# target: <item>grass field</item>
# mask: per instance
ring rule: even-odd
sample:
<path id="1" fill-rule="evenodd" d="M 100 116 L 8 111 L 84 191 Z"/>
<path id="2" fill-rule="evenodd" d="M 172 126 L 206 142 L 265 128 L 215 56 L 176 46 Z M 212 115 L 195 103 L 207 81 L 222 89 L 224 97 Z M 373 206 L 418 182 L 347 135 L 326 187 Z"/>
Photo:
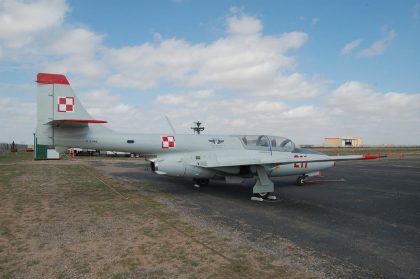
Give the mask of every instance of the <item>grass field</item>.
<path id="1" fill-rule="evenodd" d="M 129 183 L 114 180 L 87 166 L 81 161 L 62 160 L 58 161 L 32 161 L 32 154 L 23 153 L 0 156 L 0 278 L 228 278 L 311 278 L 311 274 L 303 273 L 281 263 L 281 259 L 272 258 L 248 246 L 238 244 L 232 240 L 197 228 L 181 220 L 177 214 L 167 208 L 151 196 L 144 195 L 140 188 Z"/>

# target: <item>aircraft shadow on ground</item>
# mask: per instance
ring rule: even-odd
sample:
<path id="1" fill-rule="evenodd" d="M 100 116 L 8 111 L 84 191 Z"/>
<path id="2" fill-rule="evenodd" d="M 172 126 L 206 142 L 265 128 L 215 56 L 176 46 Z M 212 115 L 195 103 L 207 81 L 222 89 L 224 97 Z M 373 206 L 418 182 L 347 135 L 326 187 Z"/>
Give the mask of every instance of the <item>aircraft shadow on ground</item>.
<path id="1" fill-rule="evenodd" d="M 246 180 L 245 183 L 237 184 L 230 184 L 220 181 L 210 181 L 210 185 L 199 188 L 195 188 L 192 181 L 190 179 L 162 176 L 157 176 L 151 173 L 147 173 L 127 171 L 125 172 L 112 173 L 111 175 L 117 178 L 127 178 L 131 180 L 135 183 L 142 183 L 148 185 L 146 191 L 162 193 L 173 195 L 183 198 L 186 196 L 192 199 L 206 199 L 210 197 L 226 199 L 243 204 L 247 203 L 260 204 L 259 202 L 251 202 L 250 198 L 252 195 L 252 187 L 254 183 L 252 179 Z M 280 209 L 303 211 L 309 211 L 313 214 L 323 214 L 324 209 L 320 208 L 319 205 L 313 204 L 301 199 L 297 199 L 292 197 L 283 191 L 279 194 L 278 190 L 289 188 L 295 188 L 304 190 L 302 186 L 296 186 L 293 179 L 275 181 L 275 190 L 278 200 L 274 202 L 263 202 L 271 207 L 274 205 Z M 318 186 L 312 184 L 311 188 Z M 202 197 L 203 193 L 206 197 Z"/>

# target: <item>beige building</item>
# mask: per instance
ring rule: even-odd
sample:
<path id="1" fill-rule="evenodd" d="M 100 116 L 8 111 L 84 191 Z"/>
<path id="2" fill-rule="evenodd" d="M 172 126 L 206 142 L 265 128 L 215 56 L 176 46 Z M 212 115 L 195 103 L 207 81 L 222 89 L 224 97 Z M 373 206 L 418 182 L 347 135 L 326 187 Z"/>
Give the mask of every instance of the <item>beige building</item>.
<path id="1" fill-rule="evenodd" d="M 362 145 L 362 139 L 359 137 L 343 137 L 339 136 L 341 137 L 326 137 L 324 140 L 324 145 L 328 147 L 357 147 Z"/>

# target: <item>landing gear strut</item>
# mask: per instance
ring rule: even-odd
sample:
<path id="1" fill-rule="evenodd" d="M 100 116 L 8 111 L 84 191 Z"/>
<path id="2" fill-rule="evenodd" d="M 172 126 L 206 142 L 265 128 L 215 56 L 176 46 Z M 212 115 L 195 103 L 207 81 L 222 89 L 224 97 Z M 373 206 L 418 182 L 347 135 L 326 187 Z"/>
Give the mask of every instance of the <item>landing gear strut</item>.
<path id="1" fill-rule="evenodd" d="M 198 188 L 206 186 L 209 184 L 209 179 L 193 179 L 194 183 L 194 187 Z"/>
<path id="2" fill-rule="evenodd" d="M 274 190 L 274 184 L 269 178 L 266 171 L 263 166 L 256 166 L 257 176 L 255 177 L 256 183 L 253 188 L 253 190 L 254 196 L 250 199 L 256 201 L 271 200 L 275 200 L 278 198 L 273 194 Z"/>
<path id="3" fill-rule="evenodd" d="M 301 186 L 303 186 L 305 184 L 305 180 L 307 177 L 306 175 L 302 175 L 298 177 L 296 181 L 296 185 Z"/>

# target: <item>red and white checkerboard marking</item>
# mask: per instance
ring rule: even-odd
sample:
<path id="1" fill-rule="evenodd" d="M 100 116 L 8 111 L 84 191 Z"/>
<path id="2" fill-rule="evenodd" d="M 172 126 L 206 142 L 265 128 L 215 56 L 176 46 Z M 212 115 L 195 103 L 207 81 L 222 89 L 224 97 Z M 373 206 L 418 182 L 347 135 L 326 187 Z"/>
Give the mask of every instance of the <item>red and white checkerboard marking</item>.
<path id="1" fill-rule="evenodd" d="M 58 112 L 74 112 L 74 97 L 65 97 L 59 96 L 58 99 Z"/>
<path id="2" fill-rule="evenodd" d="M 162 141 L 162 149 L 166 149 L 175 148 L 175 137 L 173 136 L 163 136 L 161 137 Z"/>

